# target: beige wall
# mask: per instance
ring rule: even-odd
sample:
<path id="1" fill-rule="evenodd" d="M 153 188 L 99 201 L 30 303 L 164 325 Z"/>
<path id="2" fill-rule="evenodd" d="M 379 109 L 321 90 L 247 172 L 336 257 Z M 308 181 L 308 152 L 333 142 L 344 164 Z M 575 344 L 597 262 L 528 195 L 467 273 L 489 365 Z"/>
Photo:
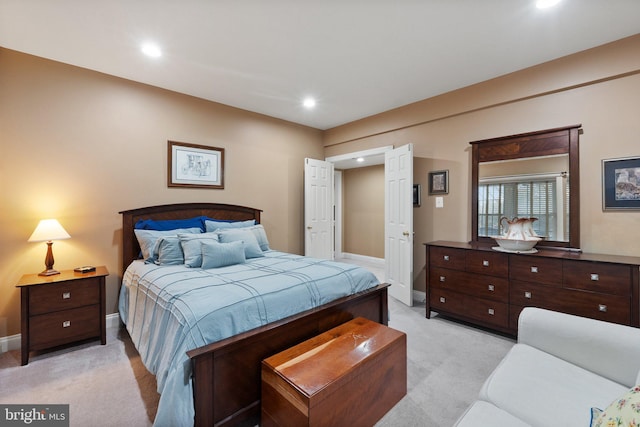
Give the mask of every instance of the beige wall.
<path id="1" fill-rule="evenodd" d="M 423 206 L 414 210 L 414 288 L 424 291 L 424 242 L 439 240 L 465 241 L 470 239 L 470 141 L 582 123 L 584 133 L 580 136 L 581 244 L 583 251 L 635 256 L 640 255 L 640 240 L 628 230 L 640 230 L 640 212 L 602 212 L 601 159 L 640 155 L 640 54 L 640 34 L 626 39 L 410 105 L 329 130 L 324 133 L 325 156 L 333 156 L 388 145 L 398 146 L 413 142 L 415 155 L 414 172 L 415 182 L 423 185 Z M 428 196 L 426 190 L 426 175 L 429 170 L 449 169 L 450 193 L 444 197 L 444 209 L 435 209 L 433 196 Z"/>
<path id="2" fill-rule="evenodd" d="M 303 253 L 303 166 L 305 157 L 323 158 L 322 135 L 320 131 L 214 103 L 0 48 L 0 237 L 0 337 L 20 333 L 20 294 L 14 286 L 22 274 L 44 270 L 45 243 L 26 243 L 39 220 L 48 217 L 56 217 L 73 238 L 54 243 L 55 268 L 66 269 L 85 264 L 106 265 L 111 274 L 107 279 L 107 313 L 115 313 L 121 266 L 121 210 L 159 204 L 200 201 L 239 204 L 263 209 L 263 221 L 273 248 L 295 253 Z M 225 148 L 225 190 L 167 188 L 167 139 Z"/>
<path id="3" fill-rule="evenodd" d="M 384 258 L 385 253 L 384 248 L 384 165 L 343 170 L 343 252 L 379 258 Z"/>

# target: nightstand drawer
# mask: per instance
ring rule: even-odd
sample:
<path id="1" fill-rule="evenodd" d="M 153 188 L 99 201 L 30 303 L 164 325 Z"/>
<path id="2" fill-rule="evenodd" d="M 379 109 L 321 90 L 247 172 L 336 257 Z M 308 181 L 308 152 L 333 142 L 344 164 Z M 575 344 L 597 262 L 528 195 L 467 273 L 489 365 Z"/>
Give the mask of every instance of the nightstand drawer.
<path id="1" fill-rule="evenodd" d="M 30 317 L 30 349 L 37 350 L 52 347 L 83 339 L 94 337 L 98 337 L 101 335 L 100 314 L 100 305 L 94 305 Z"/>
<path id="2" fill-rule="evenodd" d="M 87 278 L 72 281 L 50 284 L 34 286 L 31 289 L 29 295 L 29 313 L 31 316 L 95 304 L 100 303 L 100 283 L 98 278 Z"/>

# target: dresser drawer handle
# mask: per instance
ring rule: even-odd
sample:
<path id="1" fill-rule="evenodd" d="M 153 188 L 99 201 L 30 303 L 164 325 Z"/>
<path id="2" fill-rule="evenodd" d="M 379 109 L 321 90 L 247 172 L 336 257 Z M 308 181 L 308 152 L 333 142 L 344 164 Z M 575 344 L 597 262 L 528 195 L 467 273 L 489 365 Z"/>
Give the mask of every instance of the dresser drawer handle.
<path id="1" fill-rule="evenodd" d="M 594 281 L 599 281 L 599 275 L 597 274 L 591 274 L 590 277 L 591 280 Z"/>
<path id="2" fill-rule="evenodd" d="M 71 297 L 71 293 L 69 292 L 63 292 L 62 294 L 62 298 L 65 299 L 70 299 Z"/>
<path id="3" fill-rule="evenodd" d="M 488 314 L 493 316 L 495 313 L 494 309 L 490 308 L 488 310 Z"/>
<path id="4" fill-rule="evenodd" d="M 444 297 L 440 297 L 439 299 L 440 303 L 446 303 L 446 298 Z"/>
<path id="5" fill-rule="evenodd" d="M 491 284 L 488 285 L 488 290 L 492 292 L 495 290 L 495 286 Z"/>
<path id="6" fill-rule="evenodd" d="M 67 321 L 63 321 L 62 323 L 62 327 L 65 328 L 70 327 L 71 323 L 68 319 Z"/>
<path id="7" fill-rule="evenodd" d="M 490 264 L 488 260 L 483 260 L 482 265 L 486 267 L 488 267 Z"/>
<path id="8" fill-rule="evenodd" d="M 527 291 L 524 292 L 524 297 L 528 299 L 531 299 L 532 297 L 532 296 L 531 292 Z"/>
<path id="9" fill-rule="evenodd" d="M 444 276 L 439 276 L 439 281 L 441 282 L 445 282 L 446 277 Z"/>
<path id="10" fill-rule="evenodd" d="M 538 273 L 538 267 L 536 266 L 532 266 L 531 269 L 531 273 Z"/>
<path id="11" fill-rule="evenodd" d="M 601 304 L 599 304 L 599 308 L 598 306 L 600 312 L 605 312 L 606 314 L 607 310 L 607 305 Z"/>
<path id="12" fill-rule="evenodd" d="M 444 261 L 449 261 L 450 259 L 451 258 L 447 255 L 444 255 L 443 257 Z"/>

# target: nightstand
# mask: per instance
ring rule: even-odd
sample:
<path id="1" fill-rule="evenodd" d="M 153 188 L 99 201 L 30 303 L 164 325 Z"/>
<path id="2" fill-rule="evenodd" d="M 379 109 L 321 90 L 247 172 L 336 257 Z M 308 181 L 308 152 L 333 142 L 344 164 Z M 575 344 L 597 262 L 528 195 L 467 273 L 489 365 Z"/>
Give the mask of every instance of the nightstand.
<path id="1" fill-rule="evenodd" d="M 36 274 L 23 275 L 17 285 L 21 290 L 21 364 L 27 365 L 29 357 L 29 352 L 48 349 L 65 344 L 96 337 L 100 337 L 102 346 L 106 344 L 105 291 L 105 277 L 110 274 L 105 266 L 99 266 L 95 271 L 87 273 L 79 273 L 67 269 L 54 276 L 40 276 Z"/>

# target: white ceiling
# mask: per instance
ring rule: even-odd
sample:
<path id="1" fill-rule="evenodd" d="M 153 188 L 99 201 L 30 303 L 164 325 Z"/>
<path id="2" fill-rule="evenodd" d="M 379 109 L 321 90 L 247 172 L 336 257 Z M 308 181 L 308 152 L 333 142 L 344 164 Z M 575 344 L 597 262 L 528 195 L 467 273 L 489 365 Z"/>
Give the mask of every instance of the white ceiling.
<path id="1" fill-rule="evenodd" d="M 635 34 L 640 33 L 640 0 L 563 0 L 555 9 L 537 10 L 530 0 L 158 0 L 0 0 L 0 46 L 176 91 L 320 129 L 332 127 Z M 162 58 L 152 59 L 140 54 L 140 43 L 154 40 L 164 51 Z M 305 95 L 317 97 L 317 107 L 310 112 L 300 105 Z"/>

